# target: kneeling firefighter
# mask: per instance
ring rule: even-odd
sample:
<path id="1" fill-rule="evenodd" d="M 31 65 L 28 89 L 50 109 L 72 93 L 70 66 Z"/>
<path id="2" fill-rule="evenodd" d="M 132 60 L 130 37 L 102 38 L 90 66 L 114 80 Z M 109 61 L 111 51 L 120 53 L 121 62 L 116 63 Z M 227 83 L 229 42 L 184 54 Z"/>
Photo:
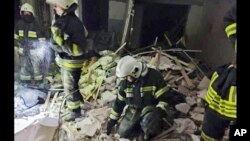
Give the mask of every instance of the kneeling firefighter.
<path id="1" fill-rule="evenodd" d="M 111 132 L 113 127 L 117 124 L 125 106 L 127 105 L 128 107 L 118 126 L 118 133 L 122 138 L 126 138 L 131 139 L 137 137 L 141 137 L 145 139 L 143 140 L 148 140 L 153 137 L 159 133 L 165 128 L 169 128 L 173 122 L 173 116 L 168 112 L 173 109 L 167 102 L 171 100 L 167 96 L 170 88 L 166 84 L 161 73 L 154 69 L 148 68 L 144 62 L 139 62 L 134 58 L 130 56 L 126 56 L 121 58 L 117 65 L 116 72 L 117 77 L 121 78 L 119 86 L 119 92 L 115 102 L 112 109 L 109 119 L 107 127 L 107 134 L 109 135 Z"/>

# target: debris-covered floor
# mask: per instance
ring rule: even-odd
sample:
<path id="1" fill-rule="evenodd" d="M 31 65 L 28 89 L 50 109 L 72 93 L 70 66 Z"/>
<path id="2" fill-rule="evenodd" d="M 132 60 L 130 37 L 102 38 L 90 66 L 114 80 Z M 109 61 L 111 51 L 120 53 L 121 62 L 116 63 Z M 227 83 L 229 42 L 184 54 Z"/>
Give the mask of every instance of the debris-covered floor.
<path id="1" fill-rule="evenodd" d="M 31 140 L 35 138 L 42 138 L 46 137 L 46 140 L 52 141 L 52 139 L 62 141 L 113 141 L 118 140 L 123 141 L 127 139 L 119 139 L 119 134 L 106 135 L 106 126 L 108 117 L 110 113 L 112 103 L 116 99 L 118 80 L 115 75 L 116 62 L 119 60 L 119 56 L 110 51 L 106 51 L 103 56 L 97 60 L 93 60 L 84 64 L 80 81 L 79 82 L 80 91 L 86 101 L 81 104 L 82 110 L 82 116 L 73 122 L 63 122 L 63 118 L 70 113 L 66 108 L 65 101 L 65 97 L 59 72 L 47 76 L 45 79 L 49 87 L 49 91 L 42 91 L 38 89 L 28 88 L 15 83 L 15 140 Z M 210 81 L 206 75 L 208 73 L 203 71 L 204 69 L 200 68 L 199 61 L 189 56 L 187 52 L 180 50 L 189 61 L 185 61 L 179 56 L 170 55 L 168 51 L 160 50 L 154 50 L 154 56 L 152 56 L 147 52 L 141 52 L 136 55 L 137 59 L 147 62 L 149 67 L 155 68 L 161 72 L 166 82 L 177 94 L 181 94 L 184 98 L 184 100 L 176 100 L 175 110 L 179 111 L 179 116 L 175 118 L 173 127 L 159 135 L 154 140 L 165 140 L 167 139 L 173 141 L 172 137 L 168 136 L 170 132 L 177 132 L 187 136 L 175 140 L 188 140 L 199 141 L 201 125 L 204 117 L 204 98 Z M 223 140 L 228 140 L 228 129 L 225 135 Z M 56 130 L 58 126 L 60 130 Z"/>

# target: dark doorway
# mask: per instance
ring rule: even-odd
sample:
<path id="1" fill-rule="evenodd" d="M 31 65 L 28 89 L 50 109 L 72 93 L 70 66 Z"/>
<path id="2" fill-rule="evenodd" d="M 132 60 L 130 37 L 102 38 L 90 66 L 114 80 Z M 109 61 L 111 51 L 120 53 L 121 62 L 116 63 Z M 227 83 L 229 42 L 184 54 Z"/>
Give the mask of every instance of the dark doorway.
<path id="1" fill-rule="evenodd" d="M 132 36 L 132 48 L 144 47 L 150 45 L 154 42 L 155 38 L 158 37 L 158 42 L 165 41 L 167 40 L 164 37 L 164 32 L 169 37 L 172 42 L 175 42 L 179 40 L 182 36 L 184 32 L 187 19 L 190 6 L 191 5 L 181 5 L 169 4 L 147 3 L 136 3 L 135 8 L 135 15 L 136 21 L 133 26 L 134 30 L 134 32 Z"/>
<path id="2" fill-rule="evenodd" d="M 84 24 L 85 24 L 87 29 L 90 31 L 98 31 L 102 30 L 107 31 L 108 27 L 108 12 L 109 0 L 83 0 L 82 3 L 82 12 Z"/>

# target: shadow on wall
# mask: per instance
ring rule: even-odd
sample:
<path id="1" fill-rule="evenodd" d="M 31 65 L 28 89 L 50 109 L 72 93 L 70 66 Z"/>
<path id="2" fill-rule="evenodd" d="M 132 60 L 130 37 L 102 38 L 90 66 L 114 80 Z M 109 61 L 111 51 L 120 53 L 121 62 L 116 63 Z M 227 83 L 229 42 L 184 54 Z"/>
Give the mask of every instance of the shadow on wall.
<path id="1" fill-rule="evenodd" d="M 213 68 L 226 63 L 231 62 L 234 54 L 233 46 L 227 38 L 223 28 L 223 19 L 224 15 L 230 7 L 234 0 L 205 0 L 203 6 L 192 6 L 190 10 L 187 22 L 186 29 L 187 48 L 192 49 L 198 49 L 204 51 L 201 53 L 196 55 L 196 57 L 211 65 Z"/>

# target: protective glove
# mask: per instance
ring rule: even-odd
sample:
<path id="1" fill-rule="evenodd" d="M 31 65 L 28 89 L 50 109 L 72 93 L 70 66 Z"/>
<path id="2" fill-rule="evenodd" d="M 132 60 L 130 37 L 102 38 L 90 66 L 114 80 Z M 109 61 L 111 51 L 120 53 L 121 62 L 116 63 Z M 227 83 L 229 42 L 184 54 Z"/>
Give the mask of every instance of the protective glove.
<path id="1" fill-rule="evenodd" d="M 118 120 L 109 119 L 107 126 L 107 134 L 108 136 L 111 132 L 114 126 L 116 125 L 117 121 Z"/>

